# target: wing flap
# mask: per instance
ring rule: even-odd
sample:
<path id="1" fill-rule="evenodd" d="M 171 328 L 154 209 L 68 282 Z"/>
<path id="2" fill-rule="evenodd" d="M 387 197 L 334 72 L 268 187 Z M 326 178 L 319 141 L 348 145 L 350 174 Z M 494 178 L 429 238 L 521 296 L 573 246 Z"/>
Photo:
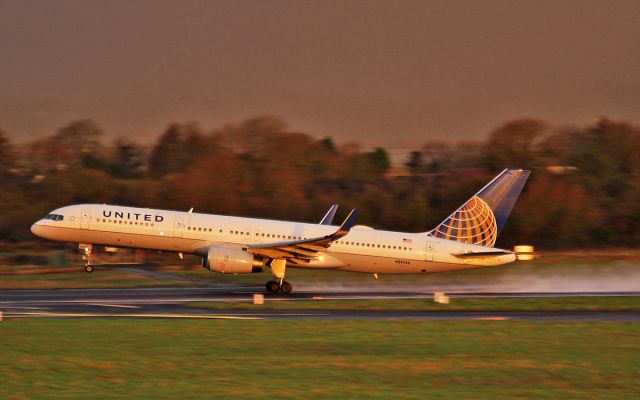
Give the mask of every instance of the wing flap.
<path id="1" fill-rule="evenodd" d="M 338 229 L 333 233 L 325 236 L 302 240 L 251 245 L 246 247 L 246 251 L 261 256 L 275 259 L 279 259 L 283 258 L 295 264 L 305 264 L 316 257 L 318 253 L 330 247 L 332 243 L 348 234 L 350 230 L 354 225 L 358 213 L 358 209 L 353 209 Z"/>

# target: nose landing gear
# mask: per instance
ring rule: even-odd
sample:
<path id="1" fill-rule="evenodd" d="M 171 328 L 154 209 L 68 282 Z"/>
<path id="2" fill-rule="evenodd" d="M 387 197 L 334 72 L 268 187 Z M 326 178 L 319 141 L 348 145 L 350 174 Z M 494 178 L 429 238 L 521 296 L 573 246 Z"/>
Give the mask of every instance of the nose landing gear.
<path id="1" fill-rule="evenodd" d="M 80 244 L 79 246 L 82 250 L 83 248 L 84 255 L 83 253 L 82 259 L 86 262 L 84 268 L 85 273 L 90 273 L 94 271 L 94 268 L 92 264 L 92 245 L 90 244 Z"/>

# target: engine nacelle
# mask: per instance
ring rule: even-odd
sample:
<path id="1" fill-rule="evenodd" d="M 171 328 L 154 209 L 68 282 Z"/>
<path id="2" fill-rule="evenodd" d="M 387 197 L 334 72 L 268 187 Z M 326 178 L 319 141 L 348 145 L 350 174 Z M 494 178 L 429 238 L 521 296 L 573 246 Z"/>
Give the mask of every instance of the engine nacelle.
<path id="1" fill-rule="evenodd" d="M 253 255 L 244 250 L 217 246 L 211 246 L 208 250 L 207 255 L 202 260 L 202 266 L 214 272 L 238 274 L 242 274 L 263 272 L 265 261 L 261 258 Z"/>

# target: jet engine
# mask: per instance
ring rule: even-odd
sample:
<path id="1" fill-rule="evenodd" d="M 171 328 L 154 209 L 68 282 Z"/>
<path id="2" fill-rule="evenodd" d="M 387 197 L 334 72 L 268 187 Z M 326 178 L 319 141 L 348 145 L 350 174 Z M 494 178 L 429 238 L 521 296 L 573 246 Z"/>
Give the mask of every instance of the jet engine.
<path id="1" fill-rule="evenodd" d="M 255 256 L 242 249 L 229 248 L 218 246 L 212 246 L 208 248 L 207 254 L 202 259 L 202 266 L 214 272 L 240 274 L 263 272 L 265 264 L 265 260 L 260 257 Z"/>

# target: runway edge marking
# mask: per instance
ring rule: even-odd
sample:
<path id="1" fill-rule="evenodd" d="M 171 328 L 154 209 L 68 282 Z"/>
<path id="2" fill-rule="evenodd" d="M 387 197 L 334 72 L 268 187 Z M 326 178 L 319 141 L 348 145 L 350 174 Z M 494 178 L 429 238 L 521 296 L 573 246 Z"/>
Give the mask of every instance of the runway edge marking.
<path id="1" fill-rule="evenodd" d="M 228 315 L 206 314 L 157 314 L 141 313 L 119 314 L 82 313 L 66 313 L 44 312 L 11 312 L 4 315 L 9 318 L 32 317 L 85 317 L 89 318 L 93 317 L 106 318 L 122 317 L 127 318 L 174 318 L 197 319 L 223 319 L 246 320 L 259 320 L 264 318 L 258 317 L 252 317 Z"/>

